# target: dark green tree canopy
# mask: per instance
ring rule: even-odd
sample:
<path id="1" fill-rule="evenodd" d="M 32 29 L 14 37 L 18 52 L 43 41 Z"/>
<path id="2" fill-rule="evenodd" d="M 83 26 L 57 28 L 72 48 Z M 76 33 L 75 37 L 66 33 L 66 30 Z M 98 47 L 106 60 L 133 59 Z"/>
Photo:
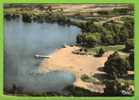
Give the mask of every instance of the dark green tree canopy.
<path id="1" fill-rule="evenodd" d="M 109 56 L 107 61 L 105 63 L 104 68 L 105 72 L 106 72 L 113 78 L 126 76 L 127 74 L 128 69 L 129 65 L 128 60 L 124 57 L 121 56 L 118 52 L 114 52 L 113 54 Z"/>

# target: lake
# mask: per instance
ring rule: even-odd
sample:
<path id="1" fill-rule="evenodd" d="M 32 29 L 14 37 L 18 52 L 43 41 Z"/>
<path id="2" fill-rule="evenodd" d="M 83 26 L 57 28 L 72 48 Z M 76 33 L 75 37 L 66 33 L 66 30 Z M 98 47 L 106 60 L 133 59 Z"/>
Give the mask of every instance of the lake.
<path id="1" fill-rule="evenodd" d="M 80 28 L 70 25 L 72 26 L 66 26 L 60 25 L 56 23 L 34 23 L 36 22 L 29 23 L 25 23 L 20 19 L 17 19 L 13 20 L 5 20 L 4 23 L 4 86 L 5 90 L 9 90 L 12 89 L 14 83 L 17 87 L 22 87 L 24 91 L 29 92 L 33 92 L 37 93 L 39 90 L 39 92 L 52 91 L 58 91 L 69 85 L 70 85 L 75 81 L 75 77 L 73 73 L 72 72 L 62 71 L 57 71 L 46 73 L 42 73 L 38 71 L 38 68 L 41 61 L 41 59 L 36 59 L 35 60 L 34 55 L 38 54 L 43 55 L 47 55 L 53 52 L 58 48 L 59 48 L 65 44 L 74 44 L 76 41 L 76 36 L 81 32 Z"/>

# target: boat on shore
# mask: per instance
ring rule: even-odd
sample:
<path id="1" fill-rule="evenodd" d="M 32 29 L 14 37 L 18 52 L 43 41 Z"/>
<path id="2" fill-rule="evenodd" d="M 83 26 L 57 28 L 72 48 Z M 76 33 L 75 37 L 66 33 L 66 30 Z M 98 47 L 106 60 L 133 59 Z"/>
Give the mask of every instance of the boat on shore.
<path id="1" fill-rule="evenodd" d="M 50 58 L 52 56 L 48 56 L 36 54 L 34 57 L 38 59 L 41 58 Z"/>

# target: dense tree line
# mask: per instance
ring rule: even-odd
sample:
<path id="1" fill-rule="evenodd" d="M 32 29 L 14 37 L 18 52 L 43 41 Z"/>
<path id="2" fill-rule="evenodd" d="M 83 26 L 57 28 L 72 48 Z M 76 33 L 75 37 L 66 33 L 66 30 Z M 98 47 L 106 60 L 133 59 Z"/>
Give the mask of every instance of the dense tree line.
<path id="1" fill-rule="evenodd" d="M 132 18 L 128 17 L 130 18 L 126 17 L 128 18 L 121 18 L 121 23 L 116 22 L 112 21 L 107 22 L 102 25 L 97 24 L 96 25 L 94 21 L 89 21 L 86 23 L 82 24 L 81 23 L 79 27 L 81 27 L 83 31 L 83 33 L 78 35 L 77 38 L 77 43 L 85 46 L 93 47 L 97 44 L 111 45 L 118 44 L 122 44 L 126 43 L 128 39 L 132 39 L 134 36 L 134 27 L 133 18 L 131 17 Z M 96 37 L 96 32 L 98 35 L 99 33 L 99 37 Z M 96 38 L 89 38 L 91 37 L 95 37 Z M 90 37 L 88 38 L 85 37 Z M 92 43 L 89 42 L 94 42 Z"/>

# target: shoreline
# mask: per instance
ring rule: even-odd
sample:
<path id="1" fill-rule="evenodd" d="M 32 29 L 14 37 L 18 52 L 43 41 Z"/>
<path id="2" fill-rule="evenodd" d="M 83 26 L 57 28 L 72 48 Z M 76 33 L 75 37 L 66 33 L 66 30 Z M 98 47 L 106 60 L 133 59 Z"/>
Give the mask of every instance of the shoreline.
<path id="1" fill-rule="evenodd" d="M 81 48 L 76 46 L 70 47 L 72 46 L 67 46 L 64 48 L 57 49 L 52 53 L 48 55 L 51 56 L 49 59 L 45 59 L 41 62 L 39 67 L 39 71 L 44 72 L 48 72 L 56 70 L 66 70 L 74 73 L 76 78 L 76 79 L 73 85 L 79 87 L 90 90 L 90 91 L 94 92 L 95 89 L 95 92 L 103 93 L 104 92 L 104 88 L 105 86 L 101 84 L 94 84 L 87 82 L 85 82 L 81 80 L 81 76 L 84 75 L 93 76 L 99 74 L 105 74 L 105 72 L 102 72 L 98 70 L 98 69 L 103 67 L 105 62 L 106 62 L 109 55 L 113 53 L 112 51 L 109 51 L 105 53 L 102 57 L 95 57 L 91 55 L 83 55 L 73 54 L 72 52 Z"/>

